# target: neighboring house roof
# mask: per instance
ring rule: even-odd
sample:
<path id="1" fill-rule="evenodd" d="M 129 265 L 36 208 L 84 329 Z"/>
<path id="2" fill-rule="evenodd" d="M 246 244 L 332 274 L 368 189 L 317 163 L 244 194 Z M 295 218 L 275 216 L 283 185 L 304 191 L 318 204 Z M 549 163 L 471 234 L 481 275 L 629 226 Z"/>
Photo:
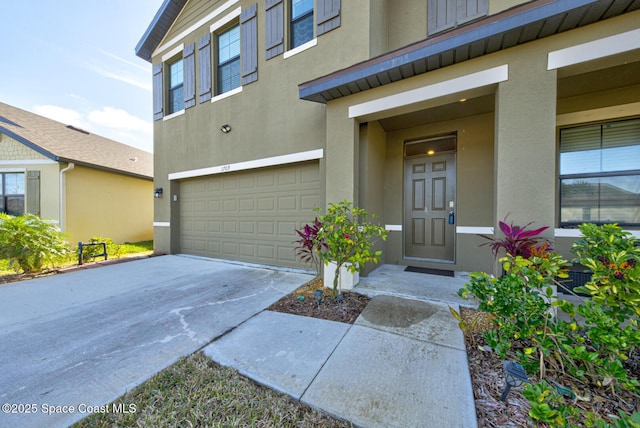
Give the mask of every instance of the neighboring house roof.
<path id="1" fill-rule="evenodd" d="M 159 45 L 167 33 L 184 6 L 188 0 L 165 0 L 139 42 L 135 49 L 136 55 L 145 60 L 151 63 L 152 54 Z"/>
<path id="2" fill-rule="evenodd" d="M 322 103 L 404 79 L 471 59 L 583 26 L 635 10 L 640 9 L 640 2 L 628 0 L 538 0 L 523 4 L 424 40 L 299 85 L 299 98 Z"/>
<path id="3" fill-rule="evenodd" d="M 52 160 L 67 163 L 71 162 L 88 167 L 115 172 L 147 179 L 153 179 L 153 154 L 85 131 L 0 102 L 0 134 L 4 134 L 16 140 Z"/>

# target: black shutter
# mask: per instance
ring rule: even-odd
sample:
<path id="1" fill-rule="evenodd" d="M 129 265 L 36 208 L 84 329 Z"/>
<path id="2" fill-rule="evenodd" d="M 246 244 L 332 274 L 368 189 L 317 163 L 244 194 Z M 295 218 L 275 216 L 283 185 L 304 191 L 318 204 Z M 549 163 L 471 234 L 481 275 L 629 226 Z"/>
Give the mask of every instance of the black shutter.
<path id="1" fill-rule="evenodd" d="M 241 76 L 242 78 L 241 85 L 245 85 L 253 82 L 258 79 L 258 67 L 257 63 L 258 59 L 257 34 L 257 3 L 254 4 L 242 11 L 240 18 L 241 32 Z"/>
<path id="2" fill-rule="evenodd" d="M 198 59 L 199 67 L 199 102 L 202 103 L 210 100 L 212 96 L 211 85 L 212 81 L 211 60 L 211 49 L 210 45 L 211 35 L 209 33 L 199 39 L 198 44 L 198 51 L 199 55 Z"/>
<path id="3" fill-rule="evenodd" d="M 162 75 L 163 67 L 163 63 L 153 65 L 152 69 L 153 77 L 153 106 L 154 120 L 162 119 L 163 115 L 163 79 Z"/>
<path id="4" fill-rule="evenodd" d="M 267 60 L 276 56 L 284 52 L 284 4 L 283 0 L 265 0 L 266 14 L 266 58 Z"/>
<path id="5" fill-rule="evenodd" d="M 40 216 L 40 171 L 27 171 L 27 190 L 26 188 L 27 195 L 26 208 L 26 212 L 33 215 Z"/>
<path id="6" fill-rule="evenodd" d="M 341 22 L 340 12 L 341 4 L 341 0 L 317 0 L 317 12 L 316 17 L 317 29 L 316 34 L 319 36 L 340 26 Z"/>
<path id="7" fill-rule="evenodd" d="M 186 109 L 195 106 L 195 88 L 196 84 L 195 79 L 195 44 L 191 43 L 184 48 L 183 55 L 183 68 L 184 78 L 183 85 L 184 107 Z"/>

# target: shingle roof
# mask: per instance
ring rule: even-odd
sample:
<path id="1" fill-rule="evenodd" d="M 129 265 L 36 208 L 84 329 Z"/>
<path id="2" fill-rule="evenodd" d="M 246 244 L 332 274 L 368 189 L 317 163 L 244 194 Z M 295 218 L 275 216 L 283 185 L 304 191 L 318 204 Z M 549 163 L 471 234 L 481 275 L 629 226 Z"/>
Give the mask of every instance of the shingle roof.
<path id="1" fill-rule="evenodd" d="M 0 102 L 0 132 L 18 141 L 52 160 L 66 163 L 71 162 L 81 165 L 98 169 L 106 170 L 147 179 L 153 179 L 153 154 L 144 151 L 76 128 Z"/>

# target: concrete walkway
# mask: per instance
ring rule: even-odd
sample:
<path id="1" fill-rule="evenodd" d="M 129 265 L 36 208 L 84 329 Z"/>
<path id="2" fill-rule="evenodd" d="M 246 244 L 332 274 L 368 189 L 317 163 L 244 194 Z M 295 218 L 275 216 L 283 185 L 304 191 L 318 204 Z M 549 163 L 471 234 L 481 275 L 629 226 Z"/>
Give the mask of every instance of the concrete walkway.
<path id="1" fill-rule="evenodd" d="M 0 387 L 0 403 L 24 404 L 20 414 L 0 413 L 0 427 L 65 427 L 87 416 L 91 410 L 103 406 L 183 357 L 205 346 L 205 353 L 220 364 L 233 366 L 243 374 L 315 408 L 363 427 L 476 427 L 476 417 L 463 337 L 447 305 L 459 309 L 456 291 L 466 281 L 463 277 L 449 278 L 404 272 L 402 267 L 384 265 L 362 280 L 357 290 L 375 297 L 353 325 L 266 311 L 267 306 L 311 279 L 311 275 L 180 256 L 163 256 L 0 286 Z"/>
<path id="2" fill-rule="evenodd" d="M 0 427 L 65 427 L 87 416 L 92 410 L 110 402 L 175 362 L 181 357 L 189 355 L 262 311 L 271 304 L 309 280 L 311 275 L 238 265 L 211 260 L 177 256 L 163 256 L 68 273 L 0 286 L 0 403 L 16 404 L 16 413 L 0 413 Z"/>
<path id="3" fill-rule="evenodd" d="M 477 422 L 463 336 L 449 310 L 449 304 L 459 311 L 457 291 L 465 281 L 465 277 L 449 278 L 406 272 L 399 266 L 383 266 L 362 280 L 357 290 L 375 296 L 353 325 L 267 311 L 262 312 L 204 349 L 204 353 L 220 364 L 236 368 L 240 373 L 276 390 L 283 392 L 308 405 L 363 427 L 475 427 Z"/>

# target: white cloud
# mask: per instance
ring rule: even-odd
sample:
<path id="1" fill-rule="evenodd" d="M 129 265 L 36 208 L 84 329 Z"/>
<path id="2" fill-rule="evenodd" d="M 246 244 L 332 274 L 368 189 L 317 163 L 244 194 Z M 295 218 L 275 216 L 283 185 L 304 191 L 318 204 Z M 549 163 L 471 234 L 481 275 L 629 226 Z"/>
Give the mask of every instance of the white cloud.
<path id="1" fill-rule="evenodd" d="M 149 74 L 150 70 L 150 66 L 143 66 L 139 64 L 132 62 L 117 55 L 104 50 L 99 48 L 97 48 L 97 50 L 110 57 L 130 66 L 131 66 Z"/>
<path id="2" fill-rule="evenodd" d="M 33 112 L 40 115 L 57 121 L 67 125 L 72 125 L 100 136 L 151 152 L 153 148 L 152 136 L 153 132 L 153 124 L 135 116 L 122 109 L 106 106 L 101 109 L 92 110 L 87 113 L 54 105 L 37 105 L 33 107 Z"/>
<path id="3" fill-rule="evenodd" d="M 147 91 L 151 92 L 152 88 L 150 81 L 150 79 L 145 76 L 144 80 L 135 78 L 124 73 L 120 74 L 108 71 L 100 67 L 95 65 L 87 64 L 86 66 L 91 70 L 104 77 L 116 80 L 138 87 Z"/>
<path id="4" fill-rule="evenodd" d="M 145 134 L 152 135 L 153 127 L 151 123 L 130 114 L 124 110 L 106 106 L 99 110 L 93 110 L 88 113 L 88 119 L 91 123 L 117 130 L 122 130 L 140 132 Z"/>
<path id="5" fill-rule="evenodd" d="M 91 127 L 89 123 L 85 121 L 83 114 L 75 110 L 53 105 L 37 105 L 33 107 L 33 111 L 37 114 L 62 123 L 68 125 L 72 125 L 89 131 Z"/>

